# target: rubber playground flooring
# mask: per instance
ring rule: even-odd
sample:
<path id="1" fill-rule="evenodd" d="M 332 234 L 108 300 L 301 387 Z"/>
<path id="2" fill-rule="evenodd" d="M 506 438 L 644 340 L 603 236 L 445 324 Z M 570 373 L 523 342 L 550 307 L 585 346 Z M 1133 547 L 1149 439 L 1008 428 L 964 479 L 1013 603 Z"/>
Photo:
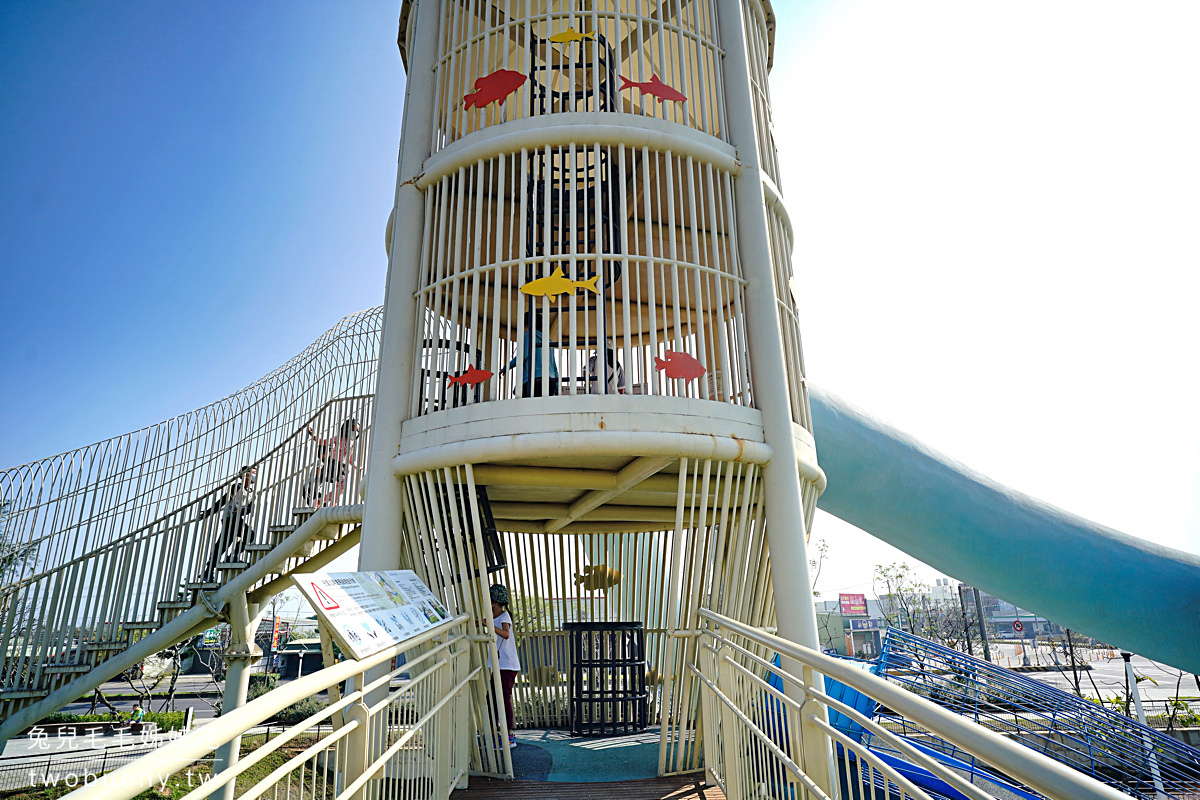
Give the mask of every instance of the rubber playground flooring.
<path id="1" fill-rule="evenodd" d="M 610 737 L 573 737 L 566 730 L 516 730 L 517 744 L 512 753 L 515 780 L 579 783 L 640 780 L 657 777 L 659 738 L 659 728 L 652 728 L 642 732 Z"/>

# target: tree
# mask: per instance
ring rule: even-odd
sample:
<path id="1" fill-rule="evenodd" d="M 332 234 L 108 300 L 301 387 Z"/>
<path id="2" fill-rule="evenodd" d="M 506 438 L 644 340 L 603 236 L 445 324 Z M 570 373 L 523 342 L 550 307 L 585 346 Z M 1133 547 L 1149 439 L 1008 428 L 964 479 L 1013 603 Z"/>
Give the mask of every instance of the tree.
<path id="1" fill-rule="evenodd" d="M 819 597 L 820 593 L 816 588 L 824 561 L 828 559 L 828 545 L 824 539 L 820 539 L 816 541 L 815 549 L 818 555 L 817 558 L 809 560 L 810 572 L 810 584 L 812 587 L 812 593 L 814 597 Z"/>
<path id="2" fill-rule="evenodd" d="M 876 565 L 874 569 L 873 589 L 882 614 L 891 626 L 898 627 L 918 636 L 919 621 L 918 616 L 920 595 L 929 593 L 928 585 L 918 580 L 914 574 L 910 565 L 905 562 L 897 562 L 886 566 Z M 881 586 L 885 591 L 881 594 L 879 590 Z"/>
<path id="3" fill-rule="evenodd" d="M 917 579 L 912 567 L 903 561 L 885 566 L 876 564 L 873 588 L 882 613 L 890 625 L 956 649 L 964 645 L 970 621 L 964 613 L 960 603 L 952 599 L 941 600 L 932 597 L 929 585 Z"/>

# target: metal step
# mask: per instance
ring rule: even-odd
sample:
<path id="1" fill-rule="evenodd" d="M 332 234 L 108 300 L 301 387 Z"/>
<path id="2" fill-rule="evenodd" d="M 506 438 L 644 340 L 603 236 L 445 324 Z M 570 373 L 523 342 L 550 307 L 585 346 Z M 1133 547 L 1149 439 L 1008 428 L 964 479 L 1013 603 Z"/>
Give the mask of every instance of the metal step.
<path id="1" fill-rule="evenodd" d="M 12 689 L 8 690 L 0 690 L 0 700 L 5 701 L 23 699 L 39 699 L 48 695 L 50 690 L 44 689 L 35 689 L 31 690 L 21 689 Z"/>
<path id="2" fill-rule="evenodd" d="M 157 609 L 161 611 L 169 609 L 185 609 L 189 608 L 193 605 L 190 601 L 184 600 L 175 600 L 173 601 L 161 601 L 157 603 Z"/>
<path id="3" fill-rule="evenodd" d="M 126 639 L 119 640 L 105 640 L 85 643 L 81 645 L 81 649 L 86 650 L 109 652 L 125 650 L 129 645 Z"/>
<path id="4" fill-rule="evenodd" d="M 297 525 L 272 525 L 268 527 L 268 532 L 277 543 L 296 530 Z"/>
<path id="5" fill-rule="evenodd" d="M 183 585 L 185 590 L 189 591 L 206 590 L 214 590 L 220 588 L 221 584 L 217 582 L 188 582 Z"/>
<path id="6" fill-rule="evenodd" d="M 135 621 L 131 622 L 122 623 L 121 627 L 125 630 L 155 630 L 161 626 L 157 621 Z"/>
<path id="7" fill-rule="evenodd" d="M 243 561 L 239 561 L 235 562 L 221 562 L 217 564 L 217 570 L 227 572 L 238 572 L 243 571 L 251 565 L 247 562 Z"/>
<path id="8" fill-rule="evenodd" d="M 277 545 L 269 544 L 250 544 L 245 547 L 246 552 L 268 552 L 274 549 Z"/>

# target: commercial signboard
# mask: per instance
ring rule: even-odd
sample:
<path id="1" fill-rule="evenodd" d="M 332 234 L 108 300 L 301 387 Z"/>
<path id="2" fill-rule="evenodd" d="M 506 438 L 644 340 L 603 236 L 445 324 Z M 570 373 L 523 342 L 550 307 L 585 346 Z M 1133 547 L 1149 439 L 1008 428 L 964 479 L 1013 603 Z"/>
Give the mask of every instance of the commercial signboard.
<path id="1" fill-rule="evenodd" d="M 867 612 L 866 599 L 864 594 L 847 594 L 843 593 L 838 595 L 842 615 L 861 615 L 865 616 Z"/>
<path id="2" fill-rule="evenodd" d="M 850 619 L 850 630 L 855 631 L 880 630 L 885 627 L 884 621 L 880 619 L 871 618 L 873 619 Z"/>
<path id="3" fill-rule="evenodd" d="M 364 658 L 412 638 L 450 618 L 450 614 L 436 597 L 420 580 L 411 569 L 379 572 L 293 573 L 291 578 L 309 600 L 327 629 L 343 650 L 357 659 Z"/>
<path id="4" fill-rule="evenodd" d="M 204 631 L 202 647 L 205 648 L 217 648 L 220 644 L 220 639 L 219 630 L 216 628 L 210 628 Z"/>

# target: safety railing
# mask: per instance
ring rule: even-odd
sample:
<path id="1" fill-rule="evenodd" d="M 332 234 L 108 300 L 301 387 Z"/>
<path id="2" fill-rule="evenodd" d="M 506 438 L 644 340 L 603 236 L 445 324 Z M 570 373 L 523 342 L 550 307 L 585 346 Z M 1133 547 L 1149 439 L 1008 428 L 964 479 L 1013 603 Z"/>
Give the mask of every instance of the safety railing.
<path id="1" fill-rule="evenodd" d="M 474 163 L 436 181 L 426 193 L 426 236 L 418 303 L 425 320 L 413 348 L 422 357 L 414 378 L 411 414 L 417 416 L 458 406 L 517 397 L 583 394 L 653 395 L 694 398 L 754 407 L 746 328 L 745 280 L 738 260 L 732 176 L 726 167 L 648 148 L 580 143 L 503 154 Z"/>
<path id="2" fill-rule="evenodd" d="M 280 540 L 299 520 L 293 510 L 356 500 L 367 446 L 366 423 L 371 417 L 381 318 L 380 308 L 344 319 L 303 353 L 246 390 L 206 408 L 147 429 L 0 474 L 0 641 L 0 698 L 5 716 L 124 648 L 194 602 L 197 591 L 212 589 Z M 317 537 L 297 559 L 329 546 L 331 537 Z"/>
<path id="3" fill-rule="evenodd" d="M 223 488 L 243 465 L 255 464 L 292 437 L 332 399 L 373 396 L 382 322 L 381 307 L 346 317 L 293 359 L 242 391 L 203 408 L 147 428 L 46 459 L 0 471 L 0 585 L 10 585 L 109 544 Z"/>
<path id="4" fill-rule="evenodd" d="M 511 121 L 584 111 L 643 116 L 679 123 L 715 137 L 725 136 L 723 80 L 715 1 L 697 0 L 680 4 L 616 0 L 589 5 L 588 10 L 561 0 L 551 2 L 466 0 L 443 3 L 439 57 L 435 69 L 436 113 L 431 148 L 434 153 L 479 129 Z"/>
<path id="5" fill-rule="evenodd" d="M 991 800 L 999 789 L 1002 796 L 1072 800 L 1115 800 L 1126 795 L 953 714 L 864 670 L 703 608 L 702 659 L 692 670 L 702 684 L 702 733 L 706 770 L 729 797 L 772 797 L 818 798 L 883 796 L 926 799 L 932 796 L 963 796 L 976 800 Z M 951 763 L 882 727 L 825 681 L 831 678 L 974 756 L 972 764 Z M 772 662 L 772 654 L 779 654 L 787 668 Z"/>
<path id="6" fill-rule="evenodd" d="M 183 800 L 220 796 L 233 799 L 320 797 L 329 799 L 386 797 L 401 800 L 442 800 L 467 777 L 470 739 L 468 688 L 482 667 L 471 668 L 465 626 L 471 618 L 463 614 L 411 640 L 364 659 L 336 664 L 287 684 L 219 718 L 127 766 L 99 778 L 68 796 L 75 800 L 131 798 L 152 787 L 193 787 Z M 243 734 L 296 701 L 326 692 L 328 705 L 233 761 L 210 772 L 202 765 L 219 746 L 239 742 Z"/>

